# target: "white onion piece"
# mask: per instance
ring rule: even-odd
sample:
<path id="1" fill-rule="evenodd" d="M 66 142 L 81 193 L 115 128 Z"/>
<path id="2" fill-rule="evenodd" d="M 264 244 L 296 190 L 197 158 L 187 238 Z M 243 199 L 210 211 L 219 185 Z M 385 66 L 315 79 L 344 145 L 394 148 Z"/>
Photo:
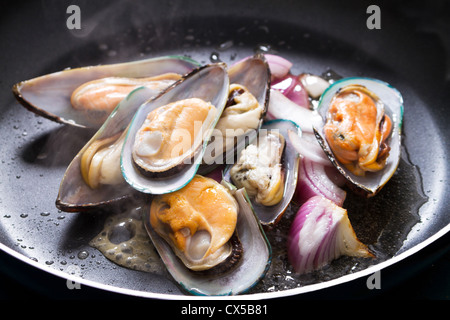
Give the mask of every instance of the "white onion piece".
<path id="1" fill-rule="evenodd" d="M 287 75 L 293 65 L 293 63 L 286 59 L 280 56 L 276 55 L 269 54 L 265 54 L 265 57 L 269 67 L 272 76 L 272 80 L 274 78 L 281 78 Z"/>
<path id="2" fill-rule="evenodd" d="M 299 78 L 305 89 L 308 93 L 310 97 L 314 99 L 318 99 L 322 94 L 330 85 L 330 83 L 324 79 L 316 75 L 308 74 L 304 74 L 299 77 Z"/>
<path id="3" fill-rule="evenodd" d="M 335 181 L 330 179 L 328 172 L 329 171 L 334 169 L 334 167 L 326 167 L 323 165 L 306 158 L 301 158 L 299 164 L 299 169 L 298 180 L 296 188 L 296 199 L 299 204 L 302 204 L 315 196 L 322 196 L 333 202 L 338 206 L 342 206 L 346 197 L 346 191 L 340 188 Z"/>
<path id="4" fill-rule="evenodd" d="M 290 120 L 294 122 L 301 128 L 302 132 L 313 133 L 313 126 L 320 127 L 322 123 L 322 118 L 318 113 L 314 111 L 300 106 L 295 103 L 278 91 L 271 88 L 270 93 L 270 97 L 269 104 L 267 112 L 267 117 L 270 119 L 283 119 Z"/>
<path id="5" fill-rule="evenodd" d="M 293 267 L 295 272 L 299 274 L 305 274 L 321 268 L 343 255 L 368 258 L 373 256 L 366 246 L 358 240 L 349 220 L 347 215 L 347 211 L 325 198 L 316 196 L 311 198 L 301 206 L 296 215 L 289 233 L 288 244 L 288 258 Z"/>
<path id="6" fill-rule="evenodd" d="M 297 152 L 303 157 L 315 162 L 321 164 L 325 166 L 332 166 L 331 162 L 313 135 L 314 134 L 302 133 L 302 136 L 301 136 L 294 132 L 290 131 L 288 132 L 289 138 Z"/>

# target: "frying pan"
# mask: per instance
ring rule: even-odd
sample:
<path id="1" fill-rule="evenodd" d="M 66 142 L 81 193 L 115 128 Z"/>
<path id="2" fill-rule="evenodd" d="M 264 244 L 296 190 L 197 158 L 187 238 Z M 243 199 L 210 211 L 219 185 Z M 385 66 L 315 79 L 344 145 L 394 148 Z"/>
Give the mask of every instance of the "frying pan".
<path id="1" fill-rule="evenodd" d="M 205 0 L 165 1 L 46 1 L 2 1 L 0 38 L 2 42 L 0 53 L 1 68 L 0 133 L 1 138 L 0 169 L 0 243 L 3 273 L 11 276 L 27 288 L 52 296 L 46 283 L 58 283 L 59 291 L 69 294 L 65 280 L 105 293 L 129 297 L 168 299 L 183 299 L 187 295 L 168 277 L 163 277 L 119 267 L 88 245 L 89 241 L 102 227 L 108 213 L 100 212 L 93 214 L 59 212 L 54 205 L 60 181 L 69 162 L 89 138 L 93 132 L 56 123 L 29 112 L 14 99 L 10 88 L 17 82 L 66 68 L 128 61 L 170 54 L 186 55 L 202 63 L 221 61 L 231 63 L 259 51 L 283 55 L 294 63 L 294 73 L 307 72 L 320 75 L 329 72 L 345 76 L 366 76 L 381 79 L 393 85 L 403 94 L 405 107 L 403 156 L 399 171 L 372 204 L 358 207 L 359 200 L 350 201 L 349 214 L 358 236 L 372 244 L 380 257 L 370 265 L 355 264 L 351 259 L 339 259 L 335 273 L 308 279 L 300 284 L 278 285 L 279 270 L 271 270 L 265 280 L 244 296 L 257 299 L 290 297 L 300 298 L 306 295 L 324 293 L 360 282 L 377 271 L 398 266 L 400 273 L 406 274 L 412 260 L 430 247 L 447 252 L 450 225 L 448 148 L 450 138 L 448 101 L 450 97 L 450 41 L 449 6 L 443 1 L 429 2 L 425 8 L 420 1 L 375 1 L 381 11 L 381 29 L 369 29 L 366 23 L 370 15 L 366 10 L 372 2 L 360 1 L 209 1 Z M 65 13 L 70 4 L 79 5 L 81 12 L 81 29 L 69 30 L 66 24 L 69 14 Z M 275 257 L 273 269 L 279 267 Z M 78 291 L 86 295 L 89 290 Z"/>

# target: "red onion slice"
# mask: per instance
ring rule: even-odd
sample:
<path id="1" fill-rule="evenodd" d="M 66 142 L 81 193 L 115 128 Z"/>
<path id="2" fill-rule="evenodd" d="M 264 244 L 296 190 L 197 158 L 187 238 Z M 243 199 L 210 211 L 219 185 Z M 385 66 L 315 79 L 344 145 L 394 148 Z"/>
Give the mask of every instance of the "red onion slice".
<path id="1" fill-rule="evenodd" d="M 219 166 L 210 172 L 203 175 L 205 176 L 215 180 L 216 181 L 220 183 L 222 182 L 223 178 L 223 171 L 225 168 L 225 166 L 223 165 L 219 165 Z"/>
<path id="2" fill-rule="evenodd" d="M 293 267 L 295 272 L 299 274 L 305 274 L 321 268 L 343 255 L 368 258 L 373 256 L 366 246 L 358 240 L 349 220 L 347 215 L 347 211 L 326 198 L 319 196 L 314 196 L 302 205 L 296 215 L 289 233 L 288 244 L 288 258 Z"/>
<path id="3" fill-rule="evenodd" d="M 288 74 L 290 70 L 293 65 L 293 63 L 286 59 L 280 56 L 271 54 L 265 54 L 265 57 L 270 69 L 271 73 L 273 79 L 280 78 L 282 78 Z"/>
<path id="4" fill-rule="evenodd" d="M 322 196 L 330 200 L 339 206 L 342 206 L 346 197 L 346 191 L 340 188 L 342 182 L 334 179 L 341 179 L 339 174 L 332 175 L 333 181 L 330 177 L 330 173 L 333 174 L 332 167 L 326 167 L 323 165 L 306 158 L 302 158 L 300 159 L 298 180 L 296 190 L 296 200 L 301 204 L 302 204 L 314 196 Z"/>
<path id="5" fill-rule="evenodd" d="M 285 96 L 298 105 L 304 108 L 308 109 L 310 108 L 309 101 L 309 97 L 308 93 L 304 87 L 298 76 L 293 75 L 289 74 L 284 77 L 272 80 L 271 88 L 281 92 Z"/>
<path id="6" fill-rule="evenodd" d="M 264 54 L 264 56 L 269 67 L 271 75 L 272 80 L 276 79 L 280 79 L 284 77 L 289 74 L 290 70 L 293 65 L 293 63 L 286 59 L 280 56 L 271 54 Z M 236 62 L 231 65 L 231 67 L 238 64 L 247 59 L 253 57 L 251 56 L 247 56 Z"/>
<path id="7" fill-rule="evenodd" d="M 346 192 L 341 188 L 345 183 L 345 178 L 337 171 L 323 151 L 313 134 L 305 133 L 300 136 L 293 132 L 289 132 L 289 137 L 292 144 L 297 151 L 301 156 L 297 186 L 296 191 L 296 199 L 301 205 L 312 196 L 320 195 L 326 197 L 341 207 L 346 197 Z"/>

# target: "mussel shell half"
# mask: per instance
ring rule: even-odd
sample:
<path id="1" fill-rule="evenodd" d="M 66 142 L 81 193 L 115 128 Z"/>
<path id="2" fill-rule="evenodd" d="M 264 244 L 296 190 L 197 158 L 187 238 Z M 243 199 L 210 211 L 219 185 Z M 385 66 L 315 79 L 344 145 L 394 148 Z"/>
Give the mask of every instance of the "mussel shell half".
<path id="1" fill-rule="evenodd" d="M 134 188 L 140 192 L 152 194 L 161 194 L 175 191 L 186 185 L 195 175 L 201 162 L 206 146 L 225 105 L 228 96 L 229 80 L 225 63 L 218 63 L 200 67 L 191 72 L 161 94 L 155 98 L 143 104 L 136 113 L 131 123 L 126 136 L 122 152 L 121 161 L 122 171 L 126 181 Z M 209 128 L 203 128 L 204 137 L 203 142 L 199 148 L 195 151 L 192 157 L 186 158 L 187 162 L 175 164 L 172 169 L 178 168 L 178 170 L 172 170 L 173 174 L 166 176 L 162 174 L 158 177 L 150 177 L 137 168 L 133 161 L 132 150 L 135 140 L 136 134 L 150 112 L 159 107 L 166 105 L 170 103 L 189 98 L 198 98 L 210 103 L 216 107 L 216 115 Z"/>
<path id="2" fill-rule="evenodd" d="M 119 135 L 125 131 L 138 108 L 153 95 L 153 91 L 145 87 L 141 87 L 131 92 L 124 100 L 122 100 L 100 128 L 79 152 L 68 166 L 61 182 L 56 202 L 56 206 L 61 210 L 70 212 L 94 210 L 129 199 L 140 196 L 137 191 L 130 187 L 125 181 L 118 185 L 102 185 L 98 188 L 94 189 L 90 188 L 83 179 L 81 172 L 80 164 L 81 158 L 87 148 L 93 143 L 98 140 Z M 120 166 L 120 157 L 118 160 Z"/>
<path id="3" fill-rule="evenodd" d="M 186 57 L 180 56 L 164 56 L 162 57 L 154 58 L 122 63 L 84 67 L 69 69 L 41 76 L 15 84 L 12 90 L 17 100 L 25 107 L 29 110 L 44 117 L 57 122 L 76 126 L 97 129 L 101 126 L 102 122 L 93 121 L 86 112 L 82 112 L 73 108 L 70 101 L 71 95 L 80 85 L 93 80 L 109 77 L 142 78 L 155 76 L 167 73 L 176 73 L 183 75 L 189 72 L 200 64 Z M 153 92 L 154 95 L 160 92 Z"/>
<path id="4" fill-rule="evenodd" d="M 244 60 L 232 65 L 229 69 L 230 84 L 235 83 L 244 85 L 256 98 L 261 106 L 262 104 L 265 113 L 267 109 L 269 98 L 271 75 L 269 66 L 263 54 L 258 53 L 251 57 L 244 59 Z"/>
<path id="5" fill-rule="evenodd" d="M 248 142 L 255 138 L 255 133 L 261 126 L 268 107 L 270 92 L 270 87 L 271 75 L 269 66 L 263 54 L 258 53 L 253 56 L 244 59 L 230 66 L 228 72 L 230 81 L 230 85 L 235 84 L 242 85 L 255 97 L 262 109 L 259 124 L 255 129 L 245 133 L 237 138 L 234 145 L 225 150 L 214 158 L 201 165 L 199 172 L 203 174 L 209 173 L 219 165 L 226 163 L 235 156 L 238 151 L 245 147 Z M 217 148 L 215 143 L 212 139 L 208 145 L 205 154 L 208 155 Z"/>
<path id="6" fill-rule="evenodd" d="M 351 188 L 364 196 L 371 197 L 378 193 L 384 185 L 388 182 L 395 172 L 399 164 L 401 153 L 401 135 L 403 116 L 403 98 L 399 91 L 387 83 L 376 79 L 366 78 L 352 77 L 342 79 L 335 82 L 323 93 L 319 101 L 318 110 L 325 122 L 327 110 L 331 100 L 340 89 L 349 85 L 361 85 L 377 95 L 384 105 L 386 115 L 390 117 L 392 121 L 392 132 L 388 141 L 390 148 L 389 156 L 386 161 L 386 165 L 381 171 L 368 173 L 364 176 L 356 176 L 343 166 L 339 162 L 334 156 L 329 146 L 321 128 L 314 127 L 314 132 L 317 139 L 322 148 L 332 163 L 348 181 Z"/>
<path id="7" fill-rule="evenodd" d="M 284 174 L 284 192 L 282 200 L 278 204 L 271 206 L 264 206 L 251 199 L 252 205 L 261 224 L 266 228 L 271 228 L 277 224 L 290 204 L 296 189 L 300 156 L 290 140 L 289 135 L 290 130 L 295 134 L 301 135 L 301 131 L 298 125 L 292 121 L 283 119 L 277 119 L 264 122 L 260 130 L 274 130 L 281 134 L 285 139 L 285 147 L 281 158 L 282 170 Z M 223 173 L 224 180 L 232 184 L 230 173 L 233 164 L 228 164 Z M 258 140 L 256 139 L 251 142 L 254 143 Z"/>
<path id="8" fill-rule="evenodd" d="M 239 264 L 230 272 L 221 274 L 207 275 L 201 273 L 197 275 L 187 268 L 173 252 L 169 245 L 153 230 L 149 222 L 149 216 L 143 217 L 145 226 L 154 245 L 172 277 L 181 287 L 189 293 L 196 295 L 207 296 L 214 296 L 235 295 L 245 293 L 256 284 L 264 277 L 270 266 L 272 257 L 272 250 L 269 242 L 254 212 L 250 201 L 244 189 L 234 190 L 234 196 L 239 205 L 239 211 L 237 223 L 237 232 L 244 253 Z M 145 210 L 145 214 L 148 215 L 150 210 Z"/>

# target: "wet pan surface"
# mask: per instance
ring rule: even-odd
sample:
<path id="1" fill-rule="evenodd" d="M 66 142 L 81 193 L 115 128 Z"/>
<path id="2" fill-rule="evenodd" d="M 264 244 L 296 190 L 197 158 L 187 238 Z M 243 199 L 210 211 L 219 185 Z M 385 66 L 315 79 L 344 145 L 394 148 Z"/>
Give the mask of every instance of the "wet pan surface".
<path id="1" fill-rule="evenodd" d="M 0 38 L 8 46 L 0 52 L 2 72 L 0 130 L 1 139 L 0 168 L 0 248 L 18 261 L 63 278 L 68 278 L 93 287 L 135 296 L 171 299 L 185 296 L 185 292 L 177 286 L 164 270 L 152 273 L 133 270 L 115 265 L 89 243 L 101 231 L 111 212 L 100 212 L 93 214 L 59 212 L 54 205 L 61 179 L 70 161 L 92 135 L 90 131 L 58 124 L 29 112 L 14 99 L 10 88 L 17 82 L 66 68 L 128 61 L 170 54 L 186 55 L 202 63 L 221 61 L 231 63 L 259 51 L 278 54 L 292 60 L 294 73 L 307 72 L 320 75 L 332 71 L 342 76 L 365 76 L 381 79 L 394 85 L 403 95 L 405 108 L 403 136 L 404 146 L 402 160 L 398 172 L 378 196 L 370 201 L 359 201 L 350 195 L 345 205 L 358 237 L 377 252 L 377 259 L 369 264 L 349 258 L 338 259 L 323 271 L 304 277 L 292 276 L 284 256 L 285 231 L 296 208 L 287 213 L 279 228 L 267 234 L 275 251 L 272 265 L 265 279 L 248 293 L 251 297 L 266 298 L 297 295 L 321 289 L 371 274 L 416 253 L 449 231 L 449 205 L 448 154 L 450 134 L 446 121 L 450 115 L 446 102 L 450 97 L 449 40 L 444 31 L 449 30 L 448 7 L 446 18 L 439 6 L 421 12 L 420 6 L 412 4 L 407 8 L 387 3 L 380 4 L 382 15 L 381 30 L 368 30 L 366 10 L 370 3 L 349 1 L 339 5 L 332 2 L 259 1 L 218 3 L 191 1 L 152 2 L 102 1 L 91 3 L 80 1 L 82 29 L 68 30 L 66 8 L 75 2 L 53 1 L 15 3 L 3 3 Z"/>

